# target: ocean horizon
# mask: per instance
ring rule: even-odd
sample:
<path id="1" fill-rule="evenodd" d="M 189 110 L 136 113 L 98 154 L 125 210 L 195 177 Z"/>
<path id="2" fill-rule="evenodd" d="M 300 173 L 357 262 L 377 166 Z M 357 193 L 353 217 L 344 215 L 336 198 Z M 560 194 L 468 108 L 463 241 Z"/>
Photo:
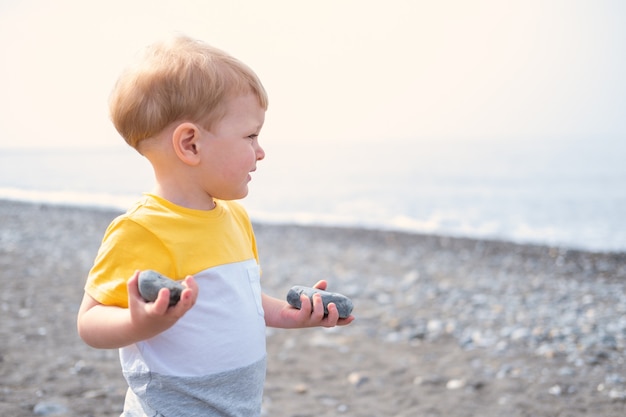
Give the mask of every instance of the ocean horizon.
<path id="1" fill-rule="evenodd" d="M 252 175 L 249 195 L 242 202 L 255 222 L 356 227 L 547 245 L 594 251 L 626 252 L 626 244 L 626 146 L 618 138 L 600 140 L 504 141 L 410 141 L 323 143 L 272 143 L 264 145 L 267 155 Z M 152 171 L 148 162 L 126 145 L 94 148 L 0 149 L 0 199 L 124 210 L 143 193 L 152 189 Z"/>

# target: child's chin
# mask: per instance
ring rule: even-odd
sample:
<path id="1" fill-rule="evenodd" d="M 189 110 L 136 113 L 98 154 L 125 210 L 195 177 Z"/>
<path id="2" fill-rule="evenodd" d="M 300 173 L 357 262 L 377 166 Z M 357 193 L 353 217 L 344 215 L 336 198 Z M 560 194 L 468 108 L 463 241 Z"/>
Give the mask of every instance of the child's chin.
<path id="1" fill-rule="evenodd" d="M 249 191 L 248 187 L 246 186 L 244 190 L 242 190 L 241 195 L 236 199 L 242 199 L 246 197 L 248 195 Z"/>
<path id="2" fill-rule="evenodd" d="M 225 198 L 221 200 L 240 200 L 245 198 L 248 194 L 248 190 L 247 189 L 243 192 L 238 193 L 234 193 L 230 198 Z"/>

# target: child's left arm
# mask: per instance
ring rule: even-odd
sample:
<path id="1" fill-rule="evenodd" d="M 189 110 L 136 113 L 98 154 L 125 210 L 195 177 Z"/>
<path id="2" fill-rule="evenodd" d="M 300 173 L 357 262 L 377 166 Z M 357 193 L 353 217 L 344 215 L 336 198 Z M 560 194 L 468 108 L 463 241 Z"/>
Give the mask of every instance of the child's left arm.
<path id="1" fill-rule="evenodd" d="M 328 315 L 324 316 L 324 310 L 321 296 L 318 294 L 313 295 L 313 303 L 312 307 L 307 295 L 302 294 L 302 305 L 301 309 L 297 309 L 289 305 L 286 301 L 271 297 L 263 293 L 262 298 L 263 307 L 265 312 L 265 319 L 266 325 L 270 327 L 285 328 L 329 327 L 349 325 L 354 319 L 352 315 L 343 319 L 339 319 L 339 313 L 336 306 L 331 302 L 328 306 Z M 325 290 L 327 286 L 326 281 L 321 280 L 313 287 L 321 290 Z"/>

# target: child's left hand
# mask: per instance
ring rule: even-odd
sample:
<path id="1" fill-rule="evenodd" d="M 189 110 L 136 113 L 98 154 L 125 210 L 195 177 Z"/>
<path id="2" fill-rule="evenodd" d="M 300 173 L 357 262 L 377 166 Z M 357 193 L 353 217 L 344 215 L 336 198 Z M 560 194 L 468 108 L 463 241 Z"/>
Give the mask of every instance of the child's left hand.
<path id="1" fill-rule="evenodd" d="M 268 326 L 282 328 L 334 327 L 348 325 L 356 318 L 352 315 L 346 318 L 340 319 L 338 310 L 334 303 L 329 303 L 327 307 L 328 313 L 325 317 L 321 294 L 314 294 L 311 303 L 307 295 L 301 295 L 302 305 L 300 309 L 296 309 L 285 302 L 270 297 L 264 294 L 263 297 L 263 303 L 266 314 L 266 322 Z M 324 280 L 320 280 L 312 287 L 322 290 L 326 290 L 328 283 Z"/>

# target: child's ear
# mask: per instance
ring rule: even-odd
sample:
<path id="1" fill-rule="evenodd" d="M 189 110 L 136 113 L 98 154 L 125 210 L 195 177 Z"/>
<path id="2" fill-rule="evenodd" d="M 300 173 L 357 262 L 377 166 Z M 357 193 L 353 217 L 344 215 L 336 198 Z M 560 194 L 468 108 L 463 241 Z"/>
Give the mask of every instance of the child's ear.
<path id="1" fill-rule="evenodd" d="M 177 156 L 180 160 L 189 165 L 197 165 L 200 161 L 198 150 L 201 130 L 193 123 L 185 122 L 176 127 L 172 135 L 172 143 Z"/>

